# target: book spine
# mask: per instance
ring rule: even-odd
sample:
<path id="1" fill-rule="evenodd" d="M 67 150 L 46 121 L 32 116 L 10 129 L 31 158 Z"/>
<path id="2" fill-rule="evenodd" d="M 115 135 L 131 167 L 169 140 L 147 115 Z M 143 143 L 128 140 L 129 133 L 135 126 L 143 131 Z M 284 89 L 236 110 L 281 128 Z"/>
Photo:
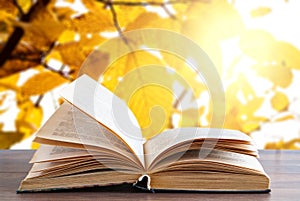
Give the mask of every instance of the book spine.
<path id="1" fill-rule="evenodd" d="M 136 183 L 133 184 L 133 187 L 140 189 L 144 191 L 150 191 L 154 193 L 154 191 L 155 190 L 151 189 L 151 179 L 149 175 L 145 174 L 141 176 L 140 176 L 136 182 Z"/>

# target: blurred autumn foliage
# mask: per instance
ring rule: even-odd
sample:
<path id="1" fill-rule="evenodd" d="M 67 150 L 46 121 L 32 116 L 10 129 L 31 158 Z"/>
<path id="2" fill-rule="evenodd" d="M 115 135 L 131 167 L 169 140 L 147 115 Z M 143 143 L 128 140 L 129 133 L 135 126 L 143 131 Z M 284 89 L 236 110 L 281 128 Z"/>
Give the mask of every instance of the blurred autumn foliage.
<path id="1" fill-rule="evenodd" d="M 206 51 L 215 64 L 224 83 L 226 99 L 226 116 L 224 124 L 225 128 L 237 129 L 249 134 L 259 130 L 265 122 L 279 122 L 299 118 L 288 108 L 293 98 L 289 97 L 287 90 L 293 82 L 294 75 L 300 70 L 300 52 L 293 44 L 278 40 L 266 31 L 249 29 L 245 28 L 244 23 L 234 5 L 234 1 L 217 0 L 60 0 L 0 0 L 0 116 L 13 115 L 15 129 L 5 130 L 5 120 L 0 125 L 0 148 L 6 149 L 30 136 L 40 127 L 43 120 L 45 107 L 56 107 L 61 100 L 53 95 L 53 105 L 42 106 L 43 98 L 58 87 L 75 79 L 86 57 L 98 46 L 111 37 L 122 37 L 124 32 L 143 28 L 159 28 L 178 32 L 190 38 Z M 131 98 L 128 104 L 137 117 L 142 128 L 144 136 L 148 138 L 168 128 L 182 126 L 209 126 L 211 115 L 211 101 L 204 99 L 204 103 L 198 108 L 189 108 L 179 112 L 171 93 L 155 86 L 149 86 L 137 91 Z M 132 53 L 121 58 L 107 68 L 102 77 L 102 84 L 113 91 L 123 76 L 131 70 L 147 64 L 157 64 L 169 66 L 178 72 L 192 87 L 193 92 L 199 100 L 209 94 L 204 82 L 197 78 L 197 74 L 189 68 L 186 62 L 164 52 L 160 52 L 160 56 L 144 51 Z M 238 42 L 241 53 L 235 57 L 229 66 L 224 66 L 221 43 L 234 37 Z M 295 149 L 299 148 L 300 139 L 296 138 L 286 142 L 281 140 L 267 143 L 265 148 L 279 148 Z M 273 12 L 269 7 L 260 7 L 251 11 L 250 15 L 254 18 L 258 18 Z M 149 112 L 154 105 L 161 105 L 164 109 L 164 120 L 160 112 L 149 117 Z M 273 112 L 269 115 L 256 112 L 262 107 L 269 107 Z M 180 121 L 176 122 L 172 120 L 175 115 L 185 115 L 188 121 Z M 239 66 L 243 60 L 251 60 L 242 71 Z M 183 89 L 181 100 L 189 97 L 188 89 Z M 201 118 L 195 119 L 188 117 L 192 112 L 197 112 Z M 262 82 L 266 87 L 253 83 L 253 77 Z M 154 124 L 149 127 L 152 118 L 159 122 L 159 126 Z M 163 75 L 148 75 L 152 76 L 160 76 L 164 79 Z M 17 109 L 10 111 L 13 106 Z"/>

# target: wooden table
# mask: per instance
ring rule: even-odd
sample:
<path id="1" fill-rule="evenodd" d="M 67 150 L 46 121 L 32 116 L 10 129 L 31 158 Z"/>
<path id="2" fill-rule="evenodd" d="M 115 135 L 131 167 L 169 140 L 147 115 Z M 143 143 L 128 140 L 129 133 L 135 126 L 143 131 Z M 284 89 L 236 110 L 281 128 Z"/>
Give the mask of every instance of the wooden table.
<path id="1" fill-rule="evenodd" d="M 260 151 L 261 161 L 266 171 L 271 178 L 271 193 L 267 194 L 214 194 L 192 193 L 149 193 L 111 192 L 107 191 L 103 192 L 92 191 L 88 192 L 67 192 L 45 193 L 37 193 L 15 194 L 21 180 L 25 177 L 30 168 L 28 161 L 32 157 L 33 151 L 22 151 L 0 150 L 0 200 L 72 200 L 140 200 L 144 201 L 149 200 L 217 200 L 259 200 L 276 200 L 289 201 L 291 200 L 300 201 L 300 151 Z"/>

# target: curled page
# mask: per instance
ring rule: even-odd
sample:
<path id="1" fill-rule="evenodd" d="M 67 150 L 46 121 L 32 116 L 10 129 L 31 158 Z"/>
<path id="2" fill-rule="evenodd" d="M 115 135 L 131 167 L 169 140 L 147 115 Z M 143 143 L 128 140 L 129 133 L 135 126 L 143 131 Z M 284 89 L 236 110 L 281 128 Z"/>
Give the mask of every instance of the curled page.
<path id="1" fill-rule="evenodd" d="M 144 165 L 143 139 L 140 127 L 137 120 L 132 111 L 128 107 L 124 101 L 123 101 L 106 88 L 88 76 L 87 75 L 83 75 L 77 79 L 62 90 L 61 95 L 62 97 L 73 105 L 78 108 L 115 133 L 122 141 L 126 143 L 131 150 L 136 154 L 142 164 Z"/>

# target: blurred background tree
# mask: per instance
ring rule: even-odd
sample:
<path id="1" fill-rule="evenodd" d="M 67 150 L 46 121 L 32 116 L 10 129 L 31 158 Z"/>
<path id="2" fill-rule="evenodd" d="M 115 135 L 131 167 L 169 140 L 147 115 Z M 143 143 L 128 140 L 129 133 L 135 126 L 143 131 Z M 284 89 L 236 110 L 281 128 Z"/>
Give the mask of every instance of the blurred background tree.
<path id="1" fill-rule="evenodd" d="M 224 128 L 238 129 L 252 136 L 257 143 L 259 148 L 300 149 L 300 96 L 299 91 L 300 81 L 300 48 L 299 32 L 292 20 L 299 19 L 300 2 L 283 0 L 272 1 L 242 0 L 96 0 L 0 0 L 0 148 L 37 148 L 37 144 L 31 142 L 33 134 L 51 115 L 62 101 L 57 92 L 67 83 L 76 79 L 80 68 L 88 55 L 98 46 L 111 37 L 121 37 L 126 43 L 123 33 L 127 31 L 144 28 L 162 28 L 180 33 L 190 38 L 206 51 L 215 64 L 224 84 L 226 99 L 226 114 Z M 151 137 L 165 129 L 183 126 L 194 126 L 209 127 L 212 110 L 208 91 L 203 80 L 190 68 L 186 62 L 164 52 L 157 54 L 144 51 L 132 53 L 121 58 L 106 69 L 101 78 L 102 84 L 113 91 L 122 78 L 131 70 L 147 64 L 158 64 L 171 67 L 186 80 L 192 89 L 182 87 L 182 95 L 178 100 L 168 92 L 154 87 L 144 88 L 134 94 L 128 104 L 137 117 L 142 128 L 145 138 Z M 178 101 L 188 101 L 192 93 L 195 93 L 199 107 L 178 109 Z M 164 109 L 164 118 L 160 119 L 160 113 L 151 114 L 152 118 L 158 118 L 158 124 L 152 124 L 148 113 L 154 105 L 161 105 Z M 196 112 L 200 118 L 194 119 L 191 114 Z"/>

